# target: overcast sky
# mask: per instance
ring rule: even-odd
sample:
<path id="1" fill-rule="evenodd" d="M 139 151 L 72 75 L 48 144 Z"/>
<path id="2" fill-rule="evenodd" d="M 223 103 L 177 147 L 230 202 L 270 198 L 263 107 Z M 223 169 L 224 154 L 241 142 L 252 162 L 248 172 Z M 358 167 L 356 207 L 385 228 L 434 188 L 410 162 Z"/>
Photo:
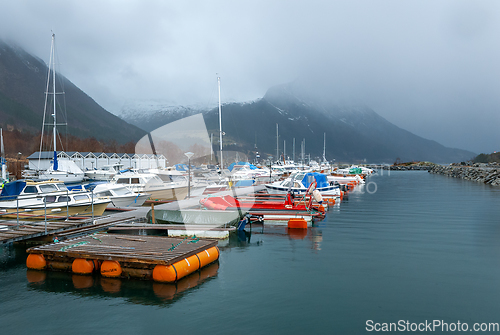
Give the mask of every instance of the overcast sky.
<path id="1" fill-rule="evenodd" d="M 471 150 L 478 153 L 500 150 L 500 1 L 370 0 L 320 1 L 266 0 L 233 1 L 169 1 L 165 0 L 63 1 L 16 0 L 2 2 L 0 6 L 0 38 L 13 40 L 48 63 L 50 49 L 51 29 L 55 33 L 61 72 L 106 109 L 117 115 L 125 104 L 155 100 L 184 104 L 213 105 L 217 100 L 216 72 L 221 76 L 223 101 L 247 101 L 261 98 L 269 87 L 302 78 L 312 78 L 320 90 L 325 90 L 337 98 L 364 103 L 391 122 L 416 134 L 448 146 Z"/>

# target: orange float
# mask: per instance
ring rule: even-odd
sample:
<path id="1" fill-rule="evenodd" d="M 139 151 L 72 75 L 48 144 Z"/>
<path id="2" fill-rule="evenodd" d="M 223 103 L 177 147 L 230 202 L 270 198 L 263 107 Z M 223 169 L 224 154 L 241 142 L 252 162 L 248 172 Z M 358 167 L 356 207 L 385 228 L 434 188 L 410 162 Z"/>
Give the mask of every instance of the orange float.
<path id="1" fill-rule="evenodd" d="M 41 254 L 29 254 L 26 261 L 26 266 L 30 269 L 38 270 L 42 270 L 46 268 L 47 264 L 45 257 Z"/>
<path id="2" fill-rule="evenodd" d="M 307 223 L 305 219 L 303 218 L 290 218 L 288 222 L 288 228 L 291 229 L 307 229 Z"/>
<path id="3" fill-rule="evenodd" d="M 79 258 L 78 258 L 73 261 L 72 266 L 72 272 L 78 274 L 91 274 L 93 271 L 98 269 L 98 261 L 94 260 L 90 260 Z"/>
<path id="4" fill-rule="evenodd" d="M 171 265 L 156 265 L 153 271 L 153 280 L 159 282 L 165 282 L 172 283 L 186 276 L 208 264 L 213 262 L 219 258 L 219 251 L 217 247 L 213 247 L 186 258 Z"/>
<path id="5" fill-rule="evenodd" d="M 122 269 L 119 262 L 117 261 L 103 261 L 101 265 L 101 275 L 105 277 L 118 277 L 122 274 Z"/>
<path id="6" fill-rule="evenodd" d="M 210 248 L 196 254 L 197 258 L 198 256 L 200 266 L 199 267 L 200 269 L 218 259 L 220 254 L 219 251 L 218 247 L 215 246 Z"/>

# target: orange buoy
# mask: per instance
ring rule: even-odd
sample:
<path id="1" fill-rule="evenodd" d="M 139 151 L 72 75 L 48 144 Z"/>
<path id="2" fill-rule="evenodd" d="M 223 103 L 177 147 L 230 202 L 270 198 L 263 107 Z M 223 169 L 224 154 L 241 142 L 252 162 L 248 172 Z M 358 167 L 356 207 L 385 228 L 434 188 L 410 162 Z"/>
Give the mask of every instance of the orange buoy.
<path id="1" fill-rule="evenodd" d="M 172 283 L 213 262 L 219 258 L 220 253 L 218 247 L 215 246 L 186 258 L 171 265 L 156 265 L 153 271 L 153 281 L 162 282 Z"/>
<path id="2" fill-rule="evenodd" d="M 307 223 L 305 219 L 303 218 L 290 218 L 288 222 L 288 228 L 291 229 L 307 229 Z"/>
<path id="3" fill-rule="evenodd" d="M 153 270 L 153 280 L 159 282 L 167 282 L 172 283 L 176 281 L 177 279 L 177 273 L 175 268 L 175 264 L 173 265 L 156 265 L 154 269 Z"/>
<path id="4" fill-rule="evenodd" d="M 196 256 L 198 257 L 200 266 L 198 268 L 202 268 L 208 264 L 212 263 L 213 262 L 219 258 L 219 250 L 217 246 L 213 246 L 215 247 L 210 248 L 198 253 Z"/>
<path id="5" fill-rule="evenodd" d="M 199 269 L 200 267 L 200 263 L 199 258 L 195 255 L 188 257 L 183 260 L 178 262 L 173 265 L 175 265 L 176 275 L 176 280 L 178 280 L 182 278 Z"/>
<path id="6" fill-rule="evenodd" d="M 104 261 L 101 265 L 101 275 L 105 277 L 118 277 L 121 275 L 122 271 L 120 264 L 116 261 Z"/>
<path id="7" fill-rule="evenodd" d="M 46 260 L 42 254 L 29 254 L 26 261 L 26 264 L 29 269 L 41 270 L 46 268 L 47 264 Z"/>
<path id="8" fill-rule="evenodd" d="M 72 272 L 78 274 L 90 274 L 95 270 L 97 269 L 97 261 L 78 258 L 73 261 L 72 266 Z"/>

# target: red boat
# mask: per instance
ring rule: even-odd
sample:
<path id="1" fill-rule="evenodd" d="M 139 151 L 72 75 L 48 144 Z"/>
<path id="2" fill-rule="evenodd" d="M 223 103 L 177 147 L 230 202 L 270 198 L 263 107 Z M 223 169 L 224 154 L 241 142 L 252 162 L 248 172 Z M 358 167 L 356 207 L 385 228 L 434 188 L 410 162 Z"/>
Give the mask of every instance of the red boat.
<path id="1" fill-rule="evenodd" d="M 275 210 L 284 211 L 288 210 L 295 211 L 303 211 L 324 213 L 325 211 L 324 207 L 319 204 L 313 204 L 313 197 L 309 197 L 306 201 L 297 201 L 293 199 L 289 193 L 284 200 L 286 201 L 278 200 L 260 200 L 247 198 L 239 200 L 229 195 L 205 198 L 200 200 L 200 204 L 209 209 L 223 210 L 230 209 L 239 209 L 248 211 L 253 210 L 268 210 L 277 211 Z"/>

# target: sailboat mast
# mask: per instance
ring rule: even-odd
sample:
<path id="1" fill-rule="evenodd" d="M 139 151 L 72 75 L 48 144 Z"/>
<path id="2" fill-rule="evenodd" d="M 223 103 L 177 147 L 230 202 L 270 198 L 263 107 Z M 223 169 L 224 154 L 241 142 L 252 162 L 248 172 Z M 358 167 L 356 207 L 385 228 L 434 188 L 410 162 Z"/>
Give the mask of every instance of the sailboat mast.
<path id="1" fill-rule="evenodd" d="M 279 161 L 279 137 L 278 128 L 278 124 L 276 124 L 276 139 L 277 143 L 276 152 L 276 160 Z"/>
<path id="2" fill-rule="evenodd" d="M 324 133 L 324 141 L 323 156 L 323 162 L 326 162 L 326 151 L 325 153 L 326 147 L 326 133 Z"/>
<path id="3" fill-rule="evenodd" d="M 52 55 L 52 63 L 53 95 L 53 115 L 52 113 L 53 119 L 53 144 L 54 152 L 57 152 L 56 145 L 56 94 L 55 73 L 55 56 L 54 58 L 55 52 L 54 53 L 55 43 L 55 35 L 53 32 L 52 37 L 52 45 L 51 49 Z"/>
<path id="4" fill-rule="evenodd" d="M 223 147 L 222 139 L 223 135 L 222 131 L 221 114 L 221 104 L 220 85 L 220 77 L 217 77 L 218 83 L 218 97 L 219 103 L 218 102 L 219 113 L 219 126 L 220 140 L 219 138 L 220 146 L 220 170 L 224 169 L 223 168 L 223 153 L 222 155 Z"/>
<path id="5" fill-rule="evenodd" d="M 52 69 L 53 91 L 53 115 L 52 113 L 53 119 L 53 140 L 54 158 L 53 167 L 54 171 L 58 170 L 57 154 L 57 150 L 56 146 L 57 140 L 56 117 L 56 85 L 55 81 L 56 77 L 55 72 L 55 35 L 53 32 L 52 37 L 51 53 L 52 63 Z"/>
<path id="6" fill-rule="evenodd" d="M 4 129 L 0 128 L 0 142 L 1 159 L 0 157 L 1 163 L 1 175 L 2 181 L 5 181 L 6 179 L 5 159 L 4 147 L 3 138 L 3 130 Z"/>

